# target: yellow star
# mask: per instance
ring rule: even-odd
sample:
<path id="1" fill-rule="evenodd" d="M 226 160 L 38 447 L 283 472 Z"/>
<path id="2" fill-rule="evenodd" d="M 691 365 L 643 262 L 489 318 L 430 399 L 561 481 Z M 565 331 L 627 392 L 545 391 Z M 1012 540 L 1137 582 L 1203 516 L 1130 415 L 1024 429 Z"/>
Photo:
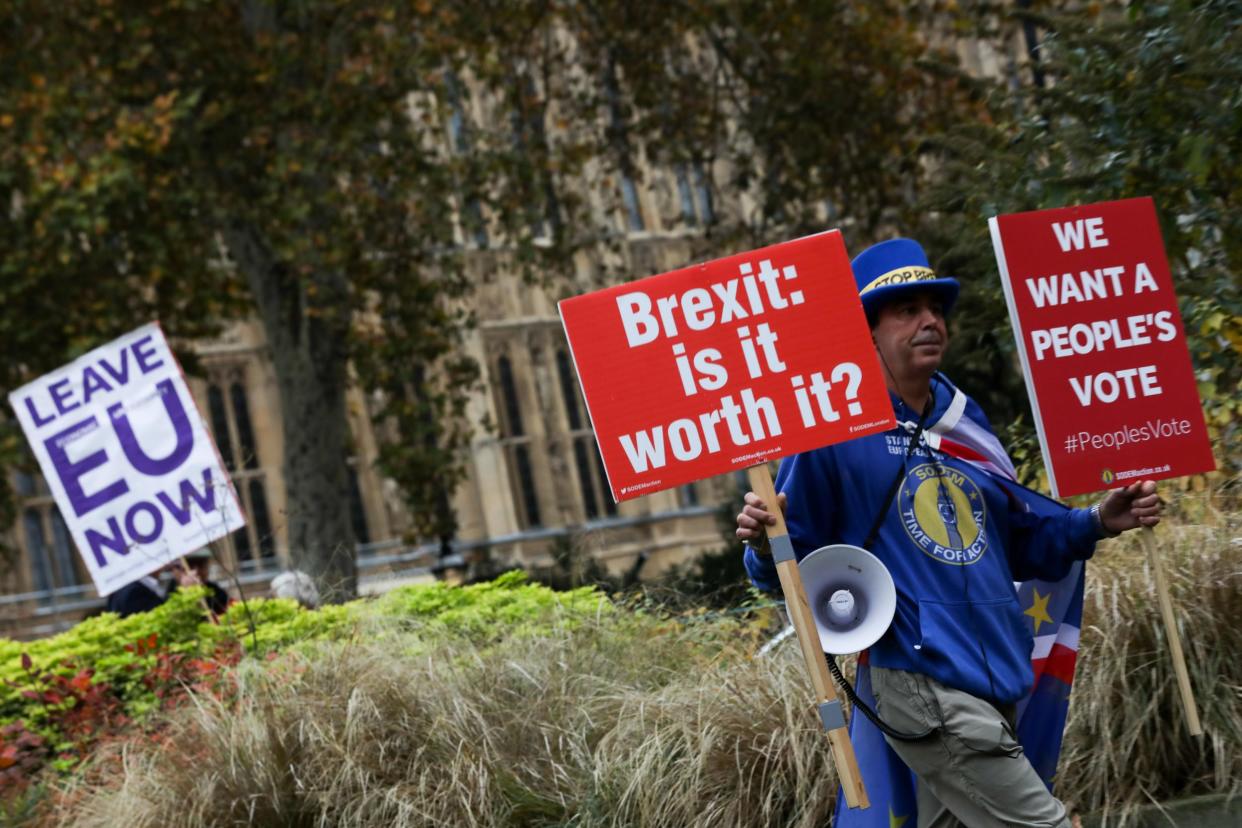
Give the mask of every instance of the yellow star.
<path id="1" fill-rule="evenodd" d="M 889 828 L 901 828 L 908 819 L 908 815 L 901 816 L 899 817 L 894 814 L 890 804 L 889 811 Z"/>
<path id="2" fill-rule="evenodd" d="M 1052 619 L 1048 613 L 1047 605 L 1052 593 L 1041 596 L 1037 589 L 1033 589 L 1033 598 L 1031 607 L 1023 612 L 1034 619 L 1035 630 L 1035 634 L 1038 635 L 1041 624 L 1045 622 L 1052 624 Z"/>

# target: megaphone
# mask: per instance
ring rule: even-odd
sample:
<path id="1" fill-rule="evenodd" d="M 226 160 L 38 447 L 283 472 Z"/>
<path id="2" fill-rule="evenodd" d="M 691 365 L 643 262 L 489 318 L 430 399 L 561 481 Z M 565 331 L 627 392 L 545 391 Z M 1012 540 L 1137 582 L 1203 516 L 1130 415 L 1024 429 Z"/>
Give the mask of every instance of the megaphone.
<path id="1" fill-rule="evenodd" d="M 827 653 L 838 655 L 859 652 L 879 640 L 891 624 L 896 609 L 896 593 L 893 580 L 885 566 L 871 553 L 859 547 L 846 544 L 836 544 L 819 548 L 802 559 L 798 566 L 823 649 Z"/>

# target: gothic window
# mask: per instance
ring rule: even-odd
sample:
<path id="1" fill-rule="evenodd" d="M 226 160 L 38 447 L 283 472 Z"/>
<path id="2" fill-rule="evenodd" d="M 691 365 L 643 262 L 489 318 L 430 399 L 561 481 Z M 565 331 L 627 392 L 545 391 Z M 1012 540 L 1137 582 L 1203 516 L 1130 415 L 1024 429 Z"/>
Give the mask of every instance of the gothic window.
<path id="1" fill-rule="evenodd" d="M 498 374 L 502 396 L 506 430 L 508 437 L 517 437 L 523 435 L 523 427 L 520 408 L 511 363 L 508 357 L 502 356 L 497 362 Z"/>
<path id="2" fill-rule="evenodd" d="M 245 390 L 239 382 L 235 382 L 230 385 L 230 399 L 232 404 L 238 439 L 238 446 L 241 462 L 246 469 L 251 470 L 259 468 Z"/>
<path id="3" fill-rule="evenodd" d="M 699 497 L 695 482 L 678 487 L 678 497 L 680 505 L 684 508 L 694 507 L 699 505 Z"/>
<path id="4" fill-rule="evenodd" d="M 21 515 L 19 541 L 24 549 L 29 565 L 31 590 L 47 593 L 53 590 L 79 586 L 85 582 L 85 568 L 79 559 L 66 524 L 41 476 L 17 470 L 14 482 L 20 505 Z"/>
<path id="5" fill-rule="evenodd" d="M 261 465 L 244 377 L 244 364 L 211 365 L 207 396 L 207 406 L 213 438 L 225 466 L 229 471 L 248 524 L 231 534 L 238 565 L 244 571 L 277 567 L 275 541 L 266 491 L 266 475 Z"/>
<path id="6" fill-rule="evenodd" d="M 511 482 L 515 503 L 518 507 L 519 520 L 523 528 L 534 528 L 542 525 L 541 516 L 528 437 L 524 432 L 521 407 L 511 361 L 507 356 L 500 356 L 496 363 L 502 421 L 502 434 L 501 443 L 504 447 L 510 470 Z"/>
<path id="7" fill-rule="evenodd" d="M 218 385 L 213 384 L 208 387 L 208 407 L 211 420 L 211 425 L 217 448 L 226 468 L 231 472 L 234 468 L 233 455 L 233 446 L 226 407 L 223 393 Z"/>
<path id="8" fill-rule="evenodd" d="M 697 162 L 693 164 L 679 164 L 676 168 L 676 181 L 682 216 L 687 226 L 694 227 L 712 223 L 714 219 L 711 194 L 703 166 Z"/>
<path id="9" fill-rule="evenodd" d="M 473 144 L 470 125 L 464 105 L 465 93 L 457 77 L 450 72 L 447 83 L 450 108 L 449 125 L 450 138 L 452 151 L 458 155 L 467 156 L 472 152 Z M 476 247 L 481 249 L 487 247 L 489 242 L 486 225 L 480 200 L 476 195 L 468 194 L 461 217 L 464 233 L 470 237 Z"/>
<path id="10" fill-rule="evenodd" d="M 586 519 L 593 520 L 605 515 L 612 516 L 617 514 L 616 504 L 612 498 L 590 425 L 583 413 L 571 360 L 564 348 L 556 351 L 556 362 L 562 397 L 566 411 L 566 420 L 569 427 L 574 464 Z"/>
<path id="11" fill-rule="evenodd" d="M 637 186 L 634 180 L 628 172 L 623 170 L 620 174 L 621 192 L 625 209 L 628 229 L 631 232 L 643 232 L 646 228 L 642 213 Z"/>

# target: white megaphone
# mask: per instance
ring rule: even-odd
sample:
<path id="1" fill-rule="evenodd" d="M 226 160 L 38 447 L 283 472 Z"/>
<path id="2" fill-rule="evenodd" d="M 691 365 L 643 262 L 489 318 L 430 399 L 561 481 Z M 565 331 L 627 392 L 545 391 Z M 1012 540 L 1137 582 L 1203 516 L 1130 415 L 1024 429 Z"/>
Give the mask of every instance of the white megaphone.
<path id="1" fill-rule="evenodd" d="M 862 548 L 845 544 L 837 544 L 819 548 L 802 559 L 798 564 L 806 595 L 814 617 L 823 650 L 828 653 L 838 655 L 858 652 L 870 646 L 882 637 L 892 621 L 896 606 L 896 591 L 891 575 L 877 557 Z"/>

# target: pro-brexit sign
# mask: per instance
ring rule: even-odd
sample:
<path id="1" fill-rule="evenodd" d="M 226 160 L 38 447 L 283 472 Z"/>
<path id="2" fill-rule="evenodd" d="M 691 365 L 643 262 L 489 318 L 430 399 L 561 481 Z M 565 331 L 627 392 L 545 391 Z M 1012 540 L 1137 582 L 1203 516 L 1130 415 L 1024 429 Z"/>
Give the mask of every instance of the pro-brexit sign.
<path id="1" fill-rule="evenodd" d="M 1054 496 L 1070 496 L 1130 484 L 1141 479 L 1160 479 L 1209 471 L 1215 467 L 1154 205 L 1150 197 L 1000 216 L 990 220 L 992 236 Z"/>
<path id="2" fill-rule="evenodd" d="M 9 398 L 100 595 L 105 595 L 244 525 L 237 498 L 189 393 L 179 367 L 157 323 L 152 322 L 11 393 Z"/>
<path id="3" fill-rule="evenodd" d="M 564 300 L 559 308 L 615 500 L 623 500 L 893 427 L 893 412 L 840 233 L 831 231 Z"/>

